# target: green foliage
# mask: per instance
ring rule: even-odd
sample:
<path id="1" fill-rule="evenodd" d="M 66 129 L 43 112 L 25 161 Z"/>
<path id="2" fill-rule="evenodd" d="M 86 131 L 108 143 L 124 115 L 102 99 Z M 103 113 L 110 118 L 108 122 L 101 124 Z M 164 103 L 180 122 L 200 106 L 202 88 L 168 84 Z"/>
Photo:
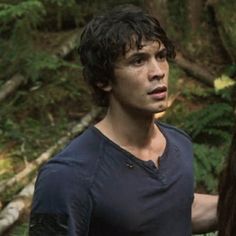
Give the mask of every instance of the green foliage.
<path id="1" fill-rule="evenodd" d="M 183 77 L 184 73 L 180 68 L 173 63 L 170 63 L 170 69 L 171 67 L 169 74 L 169 80 L 168 85 L 169 83 L 168 89 L 170 94 L 175 94 L 179 91 L 182 90 L 182 81 L 181 77 Z"/>
<path id="2" fill-rule="evenodd" d="M 28 234 L 28 223 L 23 223 L 25 224 L 18 225 L 10 235 L 11 236 L 27 236 Z"/>
<path id="3" fill-rule="evenodd" d="M 226 67 L 224 69 L 223 74 L 225 74 L 230 77 L 232 78 L 235 77 L 236 73 L 236 64 L 228 64 L 230 65 L 226 65 Z"/>
<path id="4" fill-rule="evenodd" d="M 43 22 L 43 18 L 46 14 L 47 10 L 44 2 L 36 0 L 27 0 L 29 1 L 24 1 L 17 4 L 0 4 L 0 28 L 0 32 L 5 36 L 0 39 L 0 49 L 1 53 L 0 58 L 1 58 L 0 71 L 1 76 L 6 78 L 11 76 L 15 73 L 22 73 L 25 77 L 35 81 L 40 79 L 40 73 L 45 70 L 55 71 L 64 66 L 76 67 L 76 64 L 68 63 L 53 56 L 35 47 L 35 41 L 37 38 L 37 27 Z M 69 6 L 70 8 L 75 2 L 73 1 L 51 1 L 61 7 Z"/>
<path id="5" fill-rule="evenodd" d="M 76 3 L 76 1 L 74 0 L 45 0 L 47 1 L 43 0 L 44 3 L 51 3 L 56 5 L 60 7 L 65 7 L 70 6 L 70 7 L 75 5 Z"/>
<path id="6" fill-rule="evenodd" d="M 47 10 L 48 20 L 47 18 L 47 23 L 49 22 L 49 24 L 45 24 L 42 27 L 53 30 L 58 30 L 56 31 L 62 30 L 66 27 L 67 28 L 80 27 L 85 25 L 93 16 L 97 14 L 102 13 L 106 10 L 111 8 L 119 4 L 129 3 L 137 5 L 141 5 L 144 0 L 129 0 L 131 1 L 123 0 L 106 0 L 108 1 L 100 0 L 95 1 L 89 0 L 84 1 L 66 0 L 41 0 L 41 1 Z"/>
<path id="7" fill-rule="evenodd" d="M 0 33 L 4 36 L 0 38 L 0 49 L 1 53 L 0 58 L 1 59 L 0 70 L 1 77 L 5 78 L 9 78 L 15 73 L 20 73 L 30 80 L 38 80 L 42 71 L 47 70 L 55 71 L 64 66 L 76 66 L 53 57 L 41 49 L 37 48 L 36 42 L 37 40 L 37 29 L 47 30 L 51 27 L 58 30 L 62 30 L 65 25 L 71 24 L 74 29 L 77 25 L 82 25 L 99 10 L 101 10 L 113 5 L 126 2 L 122 0 L 117 1 L 111 0 L 107 2 L 101 1 L 83 1 L 78 3 L 74 0 L 26 0 L 24 1 L 17 1 L 13 3 L 0 3 Z M 137 2 L 141 1 L 132 1 Z"/>
<path id="8" fill-rule="evenodd" d="M 46 13 L 45 9 L 43 5 L 40 1 L 36 0 L 29 0 L 16 4 L 18 5 L 0 3 L 0 25 L 4 27 L 1 27 L 0 31 L 2 31 L 6 25 L 6 24 L 16 20 L 20 20 L 24 19 L 24 22 L 30 24 L 30 27 L 34 27 L 35 28 L 42 19 L 42 18 Z"/>
<path id="9" fill-rule="evenodd" d="M 0 43 L 0 48 L 2 61 L 0 65 L 0 71 L 2 75 L 7 77 L 17 72 L 21 72 L 26 75 L 28 57 L 34 53 L 33 44 L 32 45 L 33 37 L 33 31 L 40 22 L 45 14 L 45 10 L 41 2 L 34 0 L 30 0 L 19 3 L 15 5 L 5 4 L 0 4 L 0 25 L 6 26 L 1 28 L 2 33 L 5 37 L 1 38 Z"/>
<path id="10" fill-rule="evenodd" d="M 192 137 L 194 145 L 194 157 L 195 155 L 194 163 L 197 186 L 204 189 L 208 192 L 212 192 L 216 193 L 218 182 L 218 175 L 223 163 L 224 158 L 227 157 L 229 146 L 232 136 L 231 131 L 234 125 L 234 116 L 233 107 L 231 103 L 231 92 L 227 89 L 223 89 L 217 92 L 212 89 L 208 90 L 196 89 L 192 88 L 192 92 L 190 88 L 188 93 L 184 93 L 187 97 L 192 99 L 193 103 L 197 99 L 201 98 L 209 102 L 203 107 L 196 109 L 183 117 L 180 127 L 184 129 Z M 212 102 L 212 97 L 214 96 L 216 100 L 221 100 L 221 102 Z"/>
<path id="11" fill-rule="evenodd" d="M 76 20 L 75 18 L 78 17 L 80 18 L 80 13 L 79 6 L 76 2 L 75 0 L 41 0 L 47 10 L 48 16 L 49 18 L 47 22 L 50 22 L 50 27 L 58 30 L 62 30 L 64 21 L 68 20 L 69 18 L 69 21 L 74 22 L 71 24 L 74 24 Z M 47 27 L 45 23 L 43 27 Z"/>
<path id="12" fill-rule="evenodd" d="M 219 27 L 218 29 L 221 37 L 222 42 L 229 55 L 234 63 L 236 62 L 236 29 L 236 16 L 234 12 L 234 10 L 236 6 L 236 2 L 232 0 L 227 0 L 229 1 L 220 1 L 216 4 L 215 8 L 217 20 L 220 22 Z"/>
<path id="13" fill-rule="evenodd" d="M 34 80 L 40 79 L 40 75 L 43 70 L 48 70 L 55 71 L 64 65 L 68 66 L 72 66 L 72 64 L 66 63 L 62 60 L 50 55 L 50 54 L 45 52 L 34 50 L 32 45 L 31 39 L 23 33 L 19 33 L 15 39 L 15 33 L 9 42 L 8 48 L 9 50 L 4 53 L 4 60 L 0 66 L 0 72 L 7 77 L 15 73 L 21 73 L 27 78 Z M 18 42 L 22 42 L 21 44 Z"/>
<path id="14" fill-rule="evenodd" d="M 19 133 L 19 127 L 18 123 L 13 120 L 10 118 L 6 119 L 2 122 L 0 124 L 0 131 L 2 136 L 4 136 L 9 139 L 12 140 L 22 141 L 22 135 L 20 131 Z"/>
<path id="15" fill-rule="evenodd" d="M 234 122 L 233 107 L 226 103 L 214 103 L 216 104 L 211 104 L 195 112 L 190 113 L 185 119 L 185 121 L 183 124 L 183 128 L 188 131 L 194 140 L 198 140 L 200 142 L 208 140 L 208 142 L 212 142 L 220 140 L 223 141 L 229 141 L 229 131 L 233 126 Z"/>
<path id="16" fill-rule="evenodd" d="M 50 55 L 50 54 L 43 52 L 38 51 L 40 52 L 35 51 L 37 52 L 32 52 L 25 58 L 24 59 L 25 63 L 25 67 L 24 74 L 32 80 L 37 81 L 35 80 L 40 79 L 40 74 L 45 70 L 51 71 L 55 71 L 61 67 L 65 65 L 68 66 L 72 66 L 72 64 L 67 63 L 63 61 L 63 60 L 56 57 Z"/>
<path id="17" fill-rule="evenodd" d="M 193 84 L 195 83 L 184 86 L 183 91 L 182 89 L 182 93 L 186 98 L 186 99 L 194 101 L 197 100 L 210 98 L 210 96 L 214 96 L 215 94 L 215 92 L 213 88 L 206 88 L 199 84 Z"/>
<path id="18" fill-rule="evenodd" d="M 178 32 L 178 33 L 181 32 L 186 36 L 188 35 L 188 26 L 187 11 L 187 7 L 186 0 L 172 0 L 171 2 L 167 1 L 167 3 L 170 19 L 173 26 L 172 28 L 175 28 L 175 33 Z M 183 27 L 184 26 L 186 27 Z"/>
<path id="19" fill-rule="evenodd" d="M 226 144 L 221 147 L 219 146 L 211 146 L 207 144 L 200 144 L 194 143 L 194 158 L 195 156 L 194 162 L 195 176 L 197 183 L 198 186 L 200 186 L 204 187 L 207 191 L 207 192 L 216 193 L 216 191 L 218 183 L 218 176 L 219 172 L 221 169 L 223 162 L 224 157 L 227 156 L 227 151 L 230 145 Z"/>

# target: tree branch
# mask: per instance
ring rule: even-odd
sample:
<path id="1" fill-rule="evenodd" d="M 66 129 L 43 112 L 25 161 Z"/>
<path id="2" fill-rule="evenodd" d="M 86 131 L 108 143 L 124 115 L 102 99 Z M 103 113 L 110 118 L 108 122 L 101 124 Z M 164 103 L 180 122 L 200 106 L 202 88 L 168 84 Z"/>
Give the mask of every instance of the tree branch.
<path id="1" fill-rule="evenodd" d="M 209 72 L 200 66 L 195 63 L 191 62 L 185 58 L 184 58 L 182 54 L 178 52 L 176 55 L 175 62 L 175 63 L 183 69 L 192 76 L 208 86 L 213 87 L 214 85 L 214 81 L 215 77 Z"/>
<path id="2" fill-rule="evenodd" d="M 0 102 L 4 100 L 5 98 L 16 90 L 18 89 L 18 87 L 26 81 L 24 77 L 22 75 L 18 74 L 16 74 L 3 85 L 2 86 L 0 92 Z"/>

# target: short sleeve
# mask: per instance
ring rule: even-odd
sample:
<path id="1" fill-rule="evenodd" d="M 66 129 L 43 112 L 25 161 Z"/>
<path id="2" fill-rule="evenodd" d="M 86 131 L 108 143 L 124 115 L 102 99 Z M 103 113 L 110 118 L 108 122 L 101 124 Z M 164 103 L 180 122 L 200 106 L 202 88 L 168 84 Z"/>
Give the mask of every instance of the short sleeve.
<path id="1" fill-rule="evenodd" d="M 79 176 L 78 169 L 72 165 L 57 163 L 53 163 L 45 166 L 40 172 L 35 185 L 35 189 L 32 206 L 30 217 L 29 236 L 50 236 L 54 235 L 61 236 L 87 236 L 88 234 L 92 208 L 92 199 L 89 193 L 89 179 L 84 177 Z"/>

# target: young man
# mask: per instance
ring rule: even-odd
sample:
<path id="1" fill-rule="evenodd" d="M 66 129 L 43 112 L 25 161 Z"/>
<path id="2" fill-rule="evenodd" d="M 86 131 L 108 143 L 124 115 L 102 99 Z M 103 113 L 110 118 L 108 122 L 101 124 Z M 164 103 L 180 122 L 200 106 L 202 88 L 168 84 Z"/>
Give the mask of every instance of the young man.
<path id="1" fill-rule="evenodd" d="M 171 126 L 154 121 L 154 114 L 163 111 L 167 108 L 169 64 L 168 59 L 174 57 L 174 48 L 156 19 L 145 13 L 137 7 L 127 5 L 117 7 L 105 14 L 94 18 L 86 27 L 81 37 L 80 50 L 81 61 L 84 67 L 84 76 L 93 90 L 97 102 L 107 107 L 107 112 L 104 118 L 94 126 L 89 128 L 42 168 L 37 180 L 30 221 L 30 235 L 35 236 L 57 235 L 84 236 L 188 236 L 192 235 L 191 216 L 192 211 L 193 226 L 195 231 L 205 231 L 214 225 L 216 217 L 216 197 L 201 195 L 194 196 L 193 189 L 192 145 L 189 137 L 183 132 Z"/>

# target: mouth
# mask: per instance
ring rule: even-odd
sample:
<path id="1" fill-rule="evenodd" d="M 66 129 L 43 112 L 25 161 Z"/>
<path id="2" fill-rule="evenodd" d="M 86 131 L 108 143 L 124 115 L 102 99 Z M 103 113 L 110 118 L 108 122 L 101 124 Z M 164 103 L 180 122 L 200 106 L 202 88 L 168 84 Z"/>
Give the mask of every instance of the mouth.
<path id="1" fill-rule="evenodd" d="M 166 98 L 167 96 L 167 88 L 164 84 L 163 86 L 159 86 L 153 89 L 146 94 L 150 95 L 153 98 L 158 100 L 162 100 Z"/>

